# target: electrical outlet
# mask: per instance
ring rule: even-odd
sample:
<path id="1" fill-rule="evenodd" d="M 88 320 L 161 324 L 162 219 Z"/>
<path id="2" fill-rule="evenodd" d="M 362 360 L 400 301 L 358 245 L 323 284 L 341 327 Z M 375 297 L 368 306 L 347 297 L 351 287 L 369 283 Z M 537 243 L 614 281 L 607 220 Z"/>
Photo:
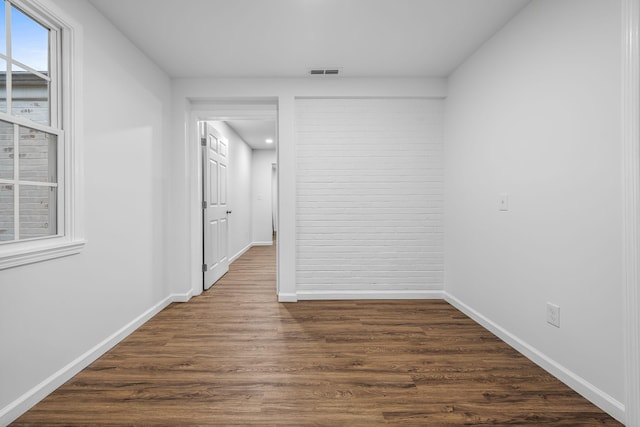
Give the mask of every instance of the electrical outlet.
<path id="1" fill-rule="evenodd" d="M 547 323 L 559 328 L 560 326 L 560 308 L 558 305 L 547 302 L 547 311 L 546 309 L 547 317 Z"/>
<path id="2" fill-rule="evenodd" d="M 499 211 L 508 211 L 509 209 L 509 201 L 508 194 L 504 193 L 500 194 L 499 203 Z"/>

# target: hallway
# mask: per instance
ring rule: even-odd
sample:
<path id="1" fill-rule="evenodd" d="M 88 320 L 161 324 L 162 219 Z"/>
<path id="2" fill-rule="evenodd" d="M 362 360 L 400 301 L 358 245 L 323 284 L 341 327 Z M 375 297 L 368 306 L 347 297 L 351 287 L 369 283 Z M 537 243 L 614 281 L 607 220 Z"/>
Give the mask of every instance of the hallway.
<path id="1" fill-rule="evenodd" d="M 186 303 L 173 304 L 16 421 L 15 426 L 38 425 L 281 425 L 369 426 L 374 425 L 504 425 L 508 424 L 558 426 L 621 425 L 444 301 L 311 301 L 288 304 L 277 304 L 275 293 L 275 246 L 253 248 L 232 264 L 226 276 L 210 290 Z"/>

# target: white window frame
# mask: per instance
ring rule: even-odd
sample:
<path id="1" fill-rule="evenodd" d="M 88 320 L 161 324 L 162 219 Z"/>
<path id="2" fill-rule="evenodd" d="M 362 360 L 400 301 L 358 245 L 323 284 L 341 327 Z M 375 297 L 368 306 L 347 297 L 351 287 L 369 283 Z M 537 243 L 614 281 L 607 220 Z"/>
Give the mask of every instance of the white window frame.
<path id="1" fill-rule="evenodd" d="M 84 236 L 83 189 L 83 164 L 80 93 L 82 86 L 81 51 L 82 29 L 50 0 L 7 0 L 12 4 L 37 21 L 56 29 L 51 38 L 58 37 L 59 43 L 51 43 L 51 80 L 56 79 L 58 86 L 57 90 L 50 90 L 50 105 L 51 127 L 58 130 L 54 131 L 47 127 L 43 127 L 32 121 L 0 112 L 0 119 L 10 117 L 12 122 L 25 127 L 41 130 L 58 135 L 58 234 L 41 238 L 8 242 L 0 244 L 0 270 L 80 253 L 86 243 Z"/>

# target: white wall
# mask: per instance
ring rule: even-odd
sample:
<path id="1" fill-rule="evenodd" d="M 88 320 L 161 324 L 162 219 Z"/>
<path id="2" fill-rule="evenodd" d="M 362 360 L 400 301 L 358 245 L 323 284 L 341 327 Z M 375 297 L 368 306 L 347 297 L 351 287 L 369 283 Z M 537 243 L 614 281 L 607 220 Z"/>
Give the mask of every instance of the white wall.
<path id="1" fill-rule="evenodd" d="M 220 132 L 222 136 L 228 139 L 229 147 L 229 158 L 228 201 L 228 207 L 232 212 L 229 216 L 229 230 L 228 255 L 230 259 L 234 259 L 245 250 L 252 242 L 252 202 L 251 198 L 252 168 L 252 150 L 247 144 L 233 129 L 223 122 L 210 122 Z"/>
<path id="2" fill-rule="evenodd" d="M 84 119 L 85 219 L 88 242 L 83 252 L 78 255 L 0 271 L 0 425 L 7 423 L 56 386 L 68 373 L 99 354 L 93 354 L 84 359 L 75 360 L 91 350 L 107 350 L 100 343 L 164 300 L 169 294 L 165 281 L 164 259 L 165 182 L 168 178 L 162 164 L 170 119 L 167 108 L 170 104 L 170 80 L 124 37 L 85 0 L 55 0 L 56 5 L 84 27 L 83 52 L 84 86 L 81 91 Z"/>
<path id="3" fill-rule="evenodd" d="M 322 99 L 301 99 L 296 101 L 297 207 L 296 215 L 297 269 L 296 281 L 299 298 L 442 298 L 443 282 L 443 162 L 442 150 L 443 101 L 430 99 Z"/>
<path id="4" fill-rule="evenodd" d="M 272 166 L 276 161 L 276 150 L 253 150 L 252 161 L 252 187 L 251 191 L 252 195 L 252 227 L 253 243 L 260 245 L 271 245 L 273 228 L 272 221 Z"/>
<path id="5" fill-rule="evenodd" d="M 479 318 L 523 348 L 582 393 L 620 419 L 624 399 L 621 280 L 621 242 L 620 63 L 620 1 L 608 0 L 535 0 L 455 72 L 450 80 L 446 111 L 445 289 L 470 312 L 474 309 Z M 560 305 L 560 329 L 545 322 L 545 306 L 548 301 Z M 498 199 L 501 192 L 509 194 L 509 212 L 498 211 Z"/>

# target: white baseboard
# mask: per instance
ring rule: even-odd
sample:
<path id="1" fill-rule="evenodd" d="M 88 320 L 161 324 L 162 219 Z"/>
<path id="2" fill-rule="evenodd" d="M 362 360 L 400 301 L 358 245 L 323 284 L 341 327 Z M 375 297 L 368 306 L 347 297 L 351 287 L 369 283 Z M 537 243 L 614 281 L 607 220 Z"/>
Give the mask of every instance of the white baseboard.
<path id="1" fill-rule="evenodd" d="M 247 246 L 242 249 L 237 253 L 231 257 L 229 259 L 229 263 L 232 263 L 239 258 L 250 249 L 254 245 L 251 243 L 250 242 Z"/>
<path id="2" fill-rule="evenodd" d="M 428 290 L 420 291 L 416 290 L 398 291 L 366 291 L 298 291 L 296 295 L 298 300 L 342 300 L 365 299 L 377 300 L 384 299 L 444 299 L 444 291 L 440 290 Z"/>
<path id="3" fill-rule="evenodd" d="M 184 294 L 174 294 L 170 295 L 140 315 L 129 323 L 95 346 L 59 370 L 8 405 L 0 410 L 0 426 L 8 425 L 36 404 L 84 369 L 165 308 L 172 302 L 184 302 L 191 298 L 191 292 Z"/>
<path id="4" fill-rule="evenodd" d="M 297 302 L 298 300 L 297 294 L 293 293 L 279 293 L 278 296 L 278 301 L 281 302 Z"/>
<path id="5" fill-rule="evenodd" d="M 183 294 L 174 294 L 170 295 L 171 301 L 172 302 L 182 302 L 180 303 L 188 302 L 192 297 L 192 291 L 190 291 Z"/>
<path id="6" fill-rule="evenodd" d="M 625 408 L 624 404 L 615 399 L 586 380 L 568 369 L 486 317 L 452 295 L 445 292 L 445 300 L 491 332 L 519 352 L 581 395 L 620 422 L 624 424 L 625 416 Z"/>
<path id="7" fill-rule="evenodd" d="M 238 252 L 238 253 L 229 258 L 229 262 L 231 263 L 238 259 L 239 258 L 250 249 L 253 247 L 258 246 L 272 246 L 274 242 L 270 241 L 268 242 L 264 241 L 266 242 L 253 242 L 249 244 Z"/>

